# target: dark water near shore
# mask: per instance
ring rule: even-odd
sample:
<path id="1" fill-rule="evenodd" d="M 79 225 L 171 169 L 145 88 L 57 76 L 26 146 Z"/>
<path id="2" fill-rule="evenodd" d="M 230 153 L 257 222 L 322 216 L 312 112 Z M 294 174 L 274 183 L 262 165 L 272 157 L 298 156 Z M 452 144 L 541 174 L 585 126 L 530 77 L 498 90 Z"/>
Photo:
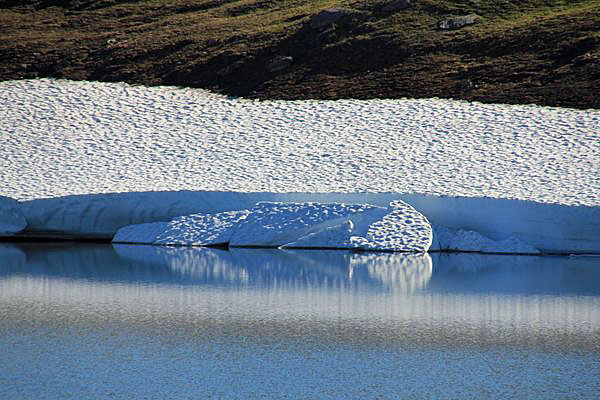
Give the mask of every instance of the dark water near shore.
<path id="1" fill-rule="evenodd" d="M 18 246 L 0 243 L 0 399 L 31 398 L 485 398 L 572 398 L 591 399 L 600 397 L 600 257 L 542 257 L 457 254 L 410 255 L 396 254 L 363 254 L 338 251 L 222 250 L 133 246 L 42 244 Z"/>

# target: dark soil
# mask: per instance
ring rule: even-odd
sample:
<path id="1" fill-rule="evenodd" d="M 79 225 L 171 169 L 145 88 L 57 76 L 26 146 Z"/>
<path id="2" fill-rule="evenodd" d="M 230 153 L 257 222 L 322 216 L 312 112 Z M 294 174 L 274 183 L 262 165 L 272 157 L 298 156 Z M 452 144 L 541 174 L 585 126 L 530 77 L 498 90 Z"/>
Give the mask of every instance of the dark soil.
<path id="1" fill-rule="evenodd" d="M 118 81 L 147 85 L 173 85 L 205 88 L 229 95 L 265 99 L 306 99 L 438 97 L 500 103 L 532 103 L 551 106 L 600 109 L 600 1 L 498 1 L 475 0 L 459 2 L 413 0 L 411 8 L 393 13 L 383 13 L 380 8 L 390 1 L 326 2 L 258 0 L 153 1 L 117 0 L 44 0 L 34 1 L 0 0 L 0 80 L 51 77 L 78 80 Z M 322 8 L 316 3 L 344 7 L 349 13 L 334 24 L 320 28 L 310 28 L 310 18 Z M 437 21 L 450 16 L 473 13 L 482 16 L 476 24 L 452 31 L 437 29 Z M 290 66 L 271 73 L 266 66 L 277 55 L 294 57 Z"/>

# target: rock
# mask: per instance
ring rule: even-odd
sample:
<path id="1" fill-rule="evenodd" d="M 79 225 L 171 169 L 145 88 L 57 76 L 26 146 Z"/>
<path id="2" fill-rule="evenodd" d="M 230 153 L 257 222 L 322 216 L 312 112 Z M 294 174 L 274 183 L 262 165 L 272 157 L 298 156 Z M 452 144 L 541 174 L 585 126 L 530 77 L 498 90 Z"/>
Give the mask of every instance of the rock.
<path id="1" fill-rule="evenodd" d="M 216 72 L 218 76 L 225 76 L 229 75 L 239 68 L 244 64 L 244 60 L 238 60 L 228 65 L 221 69 Z"/>
<path id="2" fill-rule="evenodd" d="M 312 17 L 310 21 L 310 27 L 314 29 L 319 28 L 325 27 L 331 25 L 349 15 L 349 11 L 343 9 L 335 8 L 331 8 L 322 11 Z"/>
<path id="3" fill-rule="evenodd" d="M 479 20 L 479 16 L 474 14 L 469 15 L 452 17 L 438 22 L 438 28 L 444 30 L 452 30 L 462 28 L 462 27 L 474 24 Z"/>
<path id="4" fill-rule="evenodd" d="M 396 0 L 384 5 L 381 9 L 381 11 L 386 12 L 394 12 L 404 10 L 410 7 L 412 5 L 411 4 L 410 0 Z"/>
<path id="5" fill-rule="evenodd" d="M 276 56 L 267 63 L 265 67 L 270 72 L 277 72 L 285 69 L 289 67 L 293 62 L 293 57 L 289 56 Z"/>
<path id="6" fill-rule="evenodd" d="M 473 82 L 471 79 L 467 79 L 463 81 L 462 81 L 457 85 L 457 89 L 462 92 L 466 92 L 474 89 L 477 87 Z"/>

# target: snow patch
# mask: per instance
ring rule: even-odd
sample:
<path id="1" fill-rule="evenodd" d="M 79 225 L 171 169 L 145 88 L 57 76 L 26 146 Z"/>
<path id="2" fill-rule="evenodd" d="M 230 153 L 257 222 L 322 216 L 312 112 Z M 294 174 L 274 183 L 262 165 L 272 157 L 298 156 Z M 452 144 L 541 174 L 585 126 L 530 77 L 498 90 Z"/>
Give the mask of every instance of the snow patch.
<path id="1" fill-rule="evenodd" d="M 48 79 L 0 81 L 0 145 L 2 180 L 0 194 L 21 200 L 79 194 L 141 191 L 190 190 L 289 193 L 420 193 L 437 196 L 492 197 L 571 205 L 600 205 L 599 173 L 600 157 L 600 110 L 579 110 L 536 106 L 492 104 L 436 99 L 389 99 L 321 101 L 257 101 L 220 96 L 200 89 L 134 86 L 121 83 L 80 82 Z"/>

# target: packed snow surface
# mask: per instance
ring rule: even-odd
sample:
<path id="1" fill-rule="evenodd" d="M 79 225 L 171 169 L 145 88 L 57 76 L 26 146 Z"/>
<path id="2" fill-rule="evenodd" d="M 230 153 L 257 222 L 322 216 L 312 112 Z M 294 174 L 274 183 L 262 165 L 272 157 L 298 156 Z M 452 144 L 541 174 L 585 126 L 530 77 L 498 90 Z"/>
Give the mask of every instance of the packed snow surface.
<path id="1" fill-rule="evenodd" d="M 184 226 L 169 225 L 171 237 L 187 241 L 220 240 L 231 232 L 227 224 L 235 222 L 236 211 L 252 209 L 258 202 L 306 202 L 364 204 L 387 208 L 392 201 L 403 200 L 428 219 L 433 228 L 432 248 L 500 252 L 600 252 L 600 111 L 474 103 L 436 99 L 305 101 L 257 101 L 221 96 L 202 90 L 165 87 L 148 88 L 121 84 L 42 79 L 0 82 L 0 195 L 21 201 L 17 207 L 11 199 L 0 198 L 0 235 L 24 229 L 110 237 L 127 225 L 162 222 L 146 227 L 144 239 L 134 227 L 129 229 L 142 242 L 153 243 L 166 225 L 176 217 L 225 213 L 198 237 L 180 235 Z M 375 230 L 354 236 L 355 226 L 342 221 L 302 236 L 292 235 L 300 248 L 307 243 L 324 243 L 379 236 L 390 239 L 403 228 L 393 225 L 402 219 L 392 218 Z"/>
<path id="2" fill-rule="evenodd" d="M 211 245 L 226 244 L 232 247 L 259 246 L 264 247 L 313 248 L 334 248 L 418 252 L 427 252 L 432 241 L 432 230 L 428 220 L 406 203 L 399 201 L 393 201 L 388 209 L 364 204 L 320 203 L 293 203 L 259 202 L 252 209 L 212 214 L 195 214 L 176 218 L 169 223 L 162 222 L 131 225 L 121 228 L 114 237 L 113 243 L 125 243 L 177 245 Z"/>
<path id="3" fill-rule="evenodd" d="M 1 195 L 20 200 L 76 194 L 168 190 L 196 190 L 254 192 L 384 192 L 455 196 L 507 198 L 570 205 L 600 205 L 600 111 L 473 103 L 436 99 L 308 101 L 257 101 L 225 97 L 202 90 L 165 87 L 148 88 L 117 83 L 77 82 L 61 80 L 40 79 L 0 82 L 0 173 L 2 180 Z"/>

